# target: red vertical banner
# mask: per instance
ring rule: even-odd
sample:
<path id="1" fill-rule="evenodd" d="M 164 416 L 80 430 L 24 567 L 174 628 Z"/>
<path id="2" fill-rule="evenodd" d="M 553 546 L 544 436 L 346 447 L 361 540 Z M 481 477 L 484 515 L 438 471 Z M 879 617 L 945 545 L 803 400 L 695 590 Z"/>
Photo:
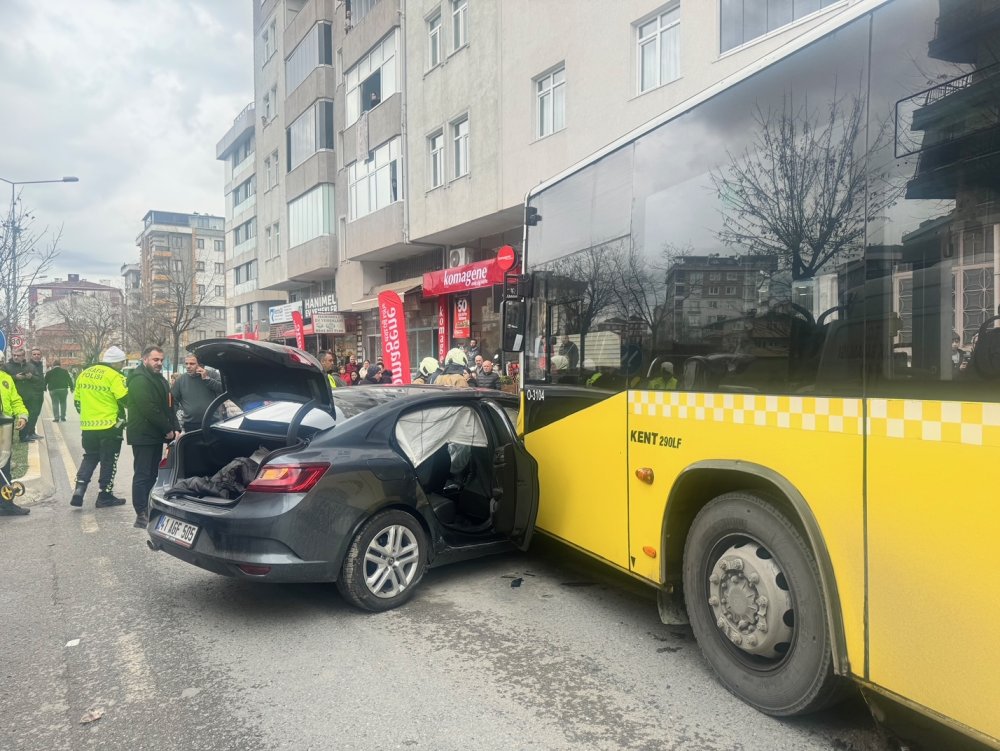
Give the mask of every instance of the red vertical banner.
<path id="1" fill-rule="evenodd" d="M 446 354 L 449 348 L 448 345 L 449 340 L 448 333 L 448 299 L 445 295 L 438 298 L 438 357 L 439 361 L 443 363 Z"/>
<path id="2" fill-rule="evenodd" d="M 306 349 L 304 326 L 302 313 L 298 311 L 293 311 L 291 315 L 295 334 L 297 348 L 304 350 Z"/>
<path id="3" fill-rule="evenodd" d="M 454 320 L 453 336 L 460 339 L 469 338 L 471 331 L 471 301 L 469 295 L 457 295 L 453 297 L 454 303 Z"/>
<path id="4" fill-rule="evenodd" d="M 397 385 L 410 384 L 410 366 L 403 303 L 397 292 L 385 290 L 378 295 L 383 360 L 384 366 L 392 371 L 392 384 Z"/>

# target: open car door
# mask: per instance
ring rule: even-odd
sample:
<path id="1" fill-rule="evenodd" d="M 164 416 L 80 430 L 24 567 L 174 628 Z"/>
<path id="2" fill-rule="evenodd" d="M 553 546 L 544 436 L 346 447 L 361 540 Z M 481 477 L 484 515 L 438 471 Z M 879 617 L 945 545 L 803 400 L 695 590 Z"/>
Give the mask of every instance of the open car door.
<path id="1" fill-rule="evenodd" d="M 517 437 L 513 426 L 502 408 L 491 401 L 487 401 L 489 418 L 499 441 L 494 451 L 494 477 L 495 483 L 494 496 L 497 500 L 493 515 L 493 528 L 499 534 L 506 535 L 522 550 L 527 549 L 534 531 L 538 508 L 539 491 L 537 462 L 530 456 Z"/>

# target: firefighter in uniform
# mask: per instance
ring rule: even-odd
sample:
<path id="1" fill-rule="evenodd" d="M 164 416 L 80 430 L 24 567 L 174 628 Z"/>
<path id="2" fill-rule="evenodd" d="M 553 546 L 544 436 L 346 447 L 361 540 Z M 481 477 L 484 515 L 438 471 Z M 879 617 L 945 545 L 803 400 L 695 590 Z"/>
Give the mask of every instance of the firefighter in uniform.
<path id="1" fill-rule="evenodd" d="M 81 417 L 83 456 L 76 478 L 76 485 L 70 502 L 73 507 L 82 507 L 85 493 L 95 468 L 100 464 L 99 491 L 95 506 L 101 508 L 126 504 L 126 499 L 113 496 L 113 485 L 121 446 L 125 415 L 126 381 L 122 371 L 127 356 L 120 348 L 112 346 L 103 353 L 102 362 L 83 371 L 78 377 L 74 394 L 74 404 Z"/>

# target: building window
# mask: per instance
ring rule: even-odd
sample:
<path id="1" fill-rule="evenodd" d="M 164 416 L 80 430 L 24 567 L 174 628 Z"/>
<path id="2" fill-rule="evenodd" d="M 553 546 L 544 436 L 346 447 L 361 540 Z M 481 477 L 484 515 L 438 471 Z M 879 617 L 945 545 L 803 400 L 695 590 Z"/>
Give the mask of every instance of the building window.
<path id="1" fill-rule="evenodd" d="M 441 186 L 444 182 L 444 159 L 445 149 L 443 132 L 440 131 L 429 137 L 428 142 L 430 161 L 430 185 L 432 189 Z"/>
<path id="2" fill-rule="evenodd" d="M 178 248 L 182 247 L 182 238 L 178 235 L 171 235 L 169 241 L 170 239 L 170 246 L 174 248 Z"/>
<path id="3" fill-rule="evenodd" d="M 437 13 L 427 22 L 429 46 L 428 47 L 428 68 L 432 68 L 438 65 L 441 61 L 441 14 Z"/>
<path id="4" fill-rule="evenodd" d="M 334 185 L 323 183 L 288 203 L 288 221 L 289 249 L 322 235 L 330 235 L 334 233 L 335 220 L 334 203 Z M 277 240 L 276 230 L 273 238 Z"/>
<path id="5" fill-rule="evenodd" d="M 255 189 L 256 183 L 255 176 L 252 176 L 236 187 L 233 192 L 233 202 L 234 208 L 239 206 L 255 194 Z"/>
<path id="6" fill-rule="evenodd" d="M 214 263 L 214 273 L 219 274 L 224 273 L 224 263 Z"/>
<path id="7" fill-rule="evenodd" d="M 253 155 L 254 149 L 254 139 L 252 135 L 237 146 L 232 153 L 231 160 L 231 165 L 234 169 L 242 163 L 246 159 Z"/>
<path id="8" fill-rule="evenodd" d="M 204 239 L 202 238 L 197 238 L 196 242 L 197 244 L 197 249 L 204 249 Z"/>
<path id="9" fill-rule="evenodd" d="M 402 172 L 401 138 L 397 136 L 369 153 L 368 158 L 356 161 L 348 167 L 349 183 L 349 218 L 353 220 L 367 215 L 394 203 L 402 198 L 400 189 Z"/>
<path id="10" fill-rule="evenodd" d="M 225 297 L 225 289 L 224 285 L 215 285 L 215 295 L 219 297 Z"/>
<path id="11" fill-rule="evenodd" d="M 738 281 L 739 277 L 737 272 L 726 272 L 726 281 Z"/>
<path id="12" fill-rule="evenodd" d="M 278 256 L 280 252 L 279 244 L 280 236 L 280 226 L 278 221 L 266 228 L 266 251 L 268 259 L 272 259 Z"/>
<path id="13" fill-rule="evenodd" d="M 287 170 L 290 171 L 320 150 L 333 150 L 334 143 L 333 102 L 329 100 L 319 100 L 311 106 L 286 129 Z"/>
<path id="14" fill-rule="evenodd" d="M 277 186 L 278 182 L 279 168 L 279 159 L 277 148 L 272 154 L 265 158 L 264 162 L 265 172 L 266 191 Z"/>
<path id="15" fill-rule="evenodd" d="M 206 265 L 204 261 L 197 261 L 196 264 L 196 271 L 200 272 L 204 272 L 206 269 Z"/>
<path id="16" fill-rule="evenodd" d="M 200 296 L 204 296 L 206 292 L 206 286 L 200 283 L 197 287 L 197 294 Z M 203 331 L 198 333 L 203 336 Z"/>
<path id="17" fill-rule="evenodd" d="M 735 296 L 737 293 L 737 288 L 734 286 L 725 286 L 725 296 Z"/>
<path id="18" fill-rule="evenodd" d="M 263 47 L 263 62 L 266 63 L 276 51 L 276 19 L 272 19 L 261 34 L 261 39 Z"/>
<path id="19" fill-rule="evenodd" d="M 332 66 L 332 37 L 331 24 L 327 22 L 321 22 L 312 28 L 287 58 L 285 67 L 286 83 L 285 91 L 287 96 L 296 89 L 315 68 L 323 65 Z"/>
<path id="20" fill-rule="evenodd" d="M 642 93 L 675 80 L 680 74 L 680 7 L 675 5 L 674 7 L 637 26 L 638 91 Z"/>
<path id="21" fill-rule="evenodd" d="M 708 289 L 708 294 L 710 295 L 714 295 L 716 296 L 720 294 L 720 287 L 718 286 L 710 286 Z"/>
<path id="22" fill-rule="evenodd" d="M 345 74 L 347 92 L 346 97 L 346 128 L 358 120 L 362 112 L 369 111 L 397 91 L 396 59 L 397 33 L 395 30 L 382 40 L 364 57 Z"/>
<path id="23" fill-rule="evenodd" d="M 214 245 L 215 251 L 220 252 L 224 252 L 225 248 L 225 244 L 224 240 L 215 240 Z"/>
<path id="24" fill-rule="evenodd" d="M 451 129 L 453 144 L 453 177 L 457 178 L 469 173 L 469 124 L 468 117 L 465 117 L 451 124 Z"/>
<path id="25" fill-rule="evenodd" d="M 721 0 L 720 17 L 720 51 L 724 52 L 756 39 L 795 21 L 836 3 L 842 0 Z"/>
<path id="26" fill-rule="evenodd" d="M 276 84 L 263 94 L 261 113 L 262 121 L 266 124 L 274 118 L 277 110 L 277 87 Z"/>
<path id="27" fill-rule="evenodd" d="M 468 0 L 452 0 L 452 11 L 453 51 L 458 50 L 467 43 L 467 22 Z"/>
<path id="28" fill-rule="evenodd" d="M 543 137 L 565 128 L 565 67 L 561 66 L 550 73 L 535 80 L 535 85 L 537 116 L 537 137 Z"/>
<path id="29" fill-rule="evenodd" d="M 183 265 L 182 261 L 178 260 L 173 260 L 173 269 L 175 272 L 179 272 L 183 270 Z"/>
<path id="30" fill-rule="evenodd" d="M 234 245 L 238 247 L 243 243 L 248 241 L 254 238 L 256 234 L 256 218 L 251 219 L 236 227 L 234 231 Z"/>

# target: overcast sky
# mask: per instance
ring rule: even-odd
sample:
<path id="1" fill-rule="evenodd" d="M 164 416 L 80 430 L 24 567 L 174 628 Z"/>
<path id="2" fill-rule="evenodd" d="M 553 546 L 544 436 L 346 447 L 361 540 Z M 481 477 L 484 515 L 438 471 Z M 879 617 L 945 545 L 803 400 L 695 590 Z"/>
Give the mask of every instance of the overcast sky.
<path id="1" fill-rule="evenodd" d="M 0 0 L 0 177 L 19 181 L 78 176 L 80 183 L 26 186 L 22 200 L 37 216 L 36 225 L 65 225 L 60 256 L 51 277 L 77 273 L 93 281 L 119 277 L 122 263 L 138 261 L 135 239 L 142 229 L 142 218 L 149 209 L 223 214 L 223 163 L 216 160 L 215 148 L 243 107 L 253 99 L 252 0 Z M 0 181 L 0 212 L 6 216 L 11 187 Z"/>

